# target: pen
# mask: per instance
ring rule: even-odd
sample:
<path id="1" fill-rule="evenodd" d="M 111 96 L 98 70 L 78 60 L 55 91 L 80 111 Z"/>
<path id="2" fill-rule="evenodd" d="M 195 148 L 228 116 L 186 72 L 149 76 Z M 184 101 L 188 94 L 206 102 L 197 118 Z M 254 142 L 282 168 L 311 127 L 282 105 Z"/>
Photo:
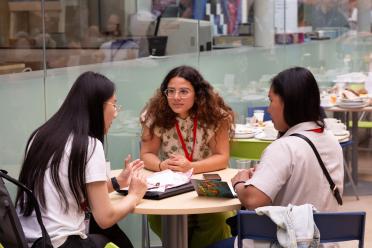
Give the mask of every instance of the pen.
<path id="1" fill-rule="evenodd" d="M 146 190 L 149 190 L 154 189 L 159 187 L 160 186 L 160 182 L 157 182 L 154 187 L 151 187 Z"/>

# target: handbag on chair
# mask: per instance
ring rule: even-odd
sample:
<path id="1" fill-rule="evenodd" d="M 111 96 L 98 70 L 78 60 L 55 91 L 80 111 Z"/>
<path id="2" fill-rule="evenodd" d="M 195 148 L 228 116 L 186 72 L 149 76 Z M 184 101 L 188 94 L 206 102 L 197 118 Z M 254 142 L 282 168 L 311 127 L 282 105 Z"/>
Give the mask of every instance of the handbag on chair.
<path id="1" fill-rule="evenodd" d="M 37 201 L 32 191 L 25 186 L 17 180 L 9 176 L 5 170 L 0 170 L 0 244 L 4 247 L 15 247 L 28 248 L 27 242 L 20 222 L 13 203 L 8 191 L 3 180 L 3 178 L 10 182 L 14 184 L 24 192 L 25 192 L 34 205 L 35 209 L 36 216 L 42 232 L 42 237 L 36 240 L 32 246 L 32 248 L 40 247 L 41 248 L 53 248 L 50 238 L 47 232 L 43 223 L 39 206 Z"/>

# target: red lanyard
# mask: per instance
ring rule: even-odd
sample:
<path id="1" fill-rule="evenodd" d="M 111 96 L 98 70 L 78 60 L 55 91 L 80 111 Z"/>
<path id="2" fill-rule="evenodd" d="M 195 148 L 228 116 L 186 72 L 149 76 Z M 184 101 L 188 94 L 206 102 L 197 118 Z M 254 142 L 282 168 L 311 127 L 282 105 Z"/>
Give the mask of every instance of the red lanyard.
<path id="1" fill-rule="evenodd" d="M 195 146 L 196 141 L 197 123 L 197 117 L 195 117 L 193 121 L 194 124 L 193 129 L 193 145 L 192 149 L 191 154 L 189 154 L 184 140 L 181 132 L 179 126 L 178 121 L 177 121 L 175 126 L 176 126 L 177 133 L 186 157 L 191 163 Z"/>
<path id="2" fill-rule="evenodd" d="M 323 133 L 324 129 L 325 128 L 317 128 L 308 130 L 305 131 L 310 131 L 318 133 Z"/>

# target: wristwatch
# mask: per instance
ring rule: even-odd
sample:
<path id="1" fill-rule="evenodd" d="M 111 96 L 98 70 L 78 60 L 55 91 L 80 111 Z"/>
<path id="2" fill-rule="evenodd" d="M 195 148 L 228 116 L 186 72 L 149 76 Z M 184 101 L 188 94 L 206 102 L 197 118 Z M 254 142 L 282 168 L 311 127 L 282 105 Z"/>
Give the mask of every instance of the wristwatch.
<path id="1" fill-rule="evenodd" d="M 112 177 L 111 180 L 111 181 L 113 188 L 116 192 L 120 192 L 121 187 L 120 186 L 120 185 L 117 180 L 116 177 Z"/>

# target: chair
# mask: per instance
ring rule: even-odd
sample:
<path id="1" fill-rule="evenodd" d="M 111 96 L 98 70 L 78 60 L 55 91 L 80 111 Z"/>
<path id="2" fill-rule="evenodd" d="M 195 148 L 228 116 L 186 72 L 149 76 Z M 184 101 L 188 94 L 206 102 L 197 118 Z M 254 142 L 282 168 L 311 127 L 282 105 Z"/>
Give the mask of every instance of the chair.
<path id="1" fill-rule="evenodd" d="M 258 161 L 260 158 L 262 153 L 265 149 L 271 142 L 272 141 L 252 140 L 247 140 L 241 139 L 243 140 L 236 140 L 230 141 L 230 156 L 235 159 L 242 159 Z"/>
<path id="2" fill-rule="evenodd" d="M 363 121 L 359 120 L 358 123 L 358 128 L 362 128 L 367 130 L 367 135 L 366 135 L 368 138 L 367 147 L 364 147 L 360 146 L 360 141 L 359 144 L 359 148 L 357 149 L 364 151 L 371 151 L 372 149 L 372 139 L 371 135 L 372 125 L 372 121 Z"/>
<path id="3" fill-rule="evenodd" d="M 230 142 L 230 156 L 235 159 L 251 160 L 251 166 L 261 159 L 261 155 L 264 150 L 272 141 L 252 140 L 235 140 Z M 254 116 L 254 110 L 263 110 L 264 112 L 263 122 L 271 120 L 271 115 L 267 112 L 268 106 L 258 106 L 256 107 L 248 107 L 247 117 L 251 117 Z"/>
<path id="4" fill-rule="evenodd" d="M 372 121 L 370 121 L 370 114 L 365 112 L 362 112 L 358 119 L 358 123 L 357 124 L 358 128 L 366 129 L 367 130 L 367 134 L 368 140 L 367 147 L 363 147 L 359 146 L 358 150 L 367 151 L 371 151 L 372 147 L 372 143 L 371 139 L 372 139 L 371 135 L 372 125 Z M 349 126 L 352 126 L 352 121 L 349 121 Z M 357 145 L 360 145 L 360 141 L 359 144 Z"/>
<path id="5" fill-rule="evenodd" d="M 27 242 L 20 222 L 17 215 L 15 208 L 8 191 L 5 186 L 3 178 L 12 183 L 17 185 L 20 189 L 26 193 L 28 197 L 33 203 L 35 207 L 35 211 L 37 218 L 39 224 L 42 232 L 41 243 L 41 247 L 46 248 L 52 248 L 51 240 L 48 234 L 42 221 L 40 209 L 38 203 L 31 190 L 13 178 L 9 176 L 5 170 L 0 170 L 0 243 L 5 247 L 15 247 L 28 248 Z"/>
<path id="6" fill-rule="evenodd" d="M 364 244 L 365 220 L 366 212 L 339 212 L 327 213 L 314 213 L 314 220 L 320 232 L 320 242 L 322 243 L 339 242 L 353 240 L 359 240 L 359 248 L 363 248 Z M 242 239 L 264 240 L 269 241 L 277 241 L 277 226 L 272 222 L 270 218 L 266 216 L 259 216 L 253 211 L 242 210 L 238 212 L 238 247 L 242 248 Z"/>
<path id="7" fill-rule="evenodd" d="M 344 160 L 343 158 L 344 164 L 344 168 L 346 172 L 346 174 L 349 180 L 355 195 L 357 200 L 359 200 L 359 196 L 357 192 L 355 183 L 352 177 L 348 162 L 344 154 Z M 343 142 L 340 143 L 341 146 L 343 150 L 346 149 L 347 149 L 352 146 L 352 142 L 350 139 L 349 141 Z"/>

